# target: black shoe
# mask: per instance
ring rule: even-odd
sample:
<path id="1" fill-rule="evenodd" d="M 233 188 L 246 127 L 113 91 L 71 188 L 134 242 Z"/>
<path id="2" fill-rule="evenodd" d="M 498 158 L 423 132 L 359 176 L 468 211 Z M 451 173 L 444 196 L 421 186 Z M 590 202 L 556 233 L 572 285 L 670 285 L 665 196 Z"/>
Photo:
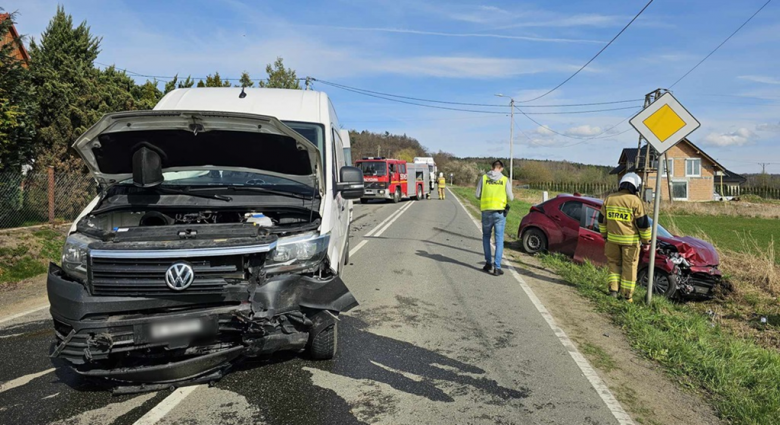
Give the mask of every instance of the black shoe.
<path id="1" fill-rule="evenodd" d="M 493 271 L 493 275 L 496 276 L 500 276 L 504 274 L 503 270 L 499 268 L 495 268 Z"/>
<path id="2" fill-rule="evenodd" d="M 483 267 L 483 271 L 487 272 L 488 273 L 492 273 L 493 271 L 493 266 L 491 264 L 487 264 Z"/>

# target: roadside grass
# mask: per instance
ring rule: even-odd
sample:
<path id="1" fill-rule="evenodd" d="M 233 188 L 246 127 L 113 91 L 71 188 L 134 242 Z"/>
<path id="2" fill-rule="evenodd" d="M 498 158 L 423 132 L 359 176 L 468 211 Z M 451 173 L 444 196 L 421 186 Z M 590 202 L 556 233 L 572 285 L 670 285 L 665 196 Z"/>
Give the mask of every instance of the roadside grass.
<path id="1" fill-rule="evenodd" d="M 564 280 L 574 285 L 581 294 L 593 301 L 598 311 L 608 314 L 626 333 L 631 345 L 643 355 L 662 364 L 683 386 L 704 388 L 710 395 L 709 399 L 722 417 L 736 424 L 774 424 L 780 415 L 780 298 L 768 293 L 754 278 L 759 272 L 743 273 L 738 269 L 746 269 L 745 262 L 752 263 L 754 268 L 774 261 L 774 253 L 771 249 L 769 260 L 750 253 L 750 247 L 743 247 L 743 252 L 730 251 L 721 257 L 723 265 L 734 287 L 732 292 L 707 302 L 675 303 L 657 296 L 651 308 L 640 302 L 629 304 L 607 297 L 603 284 L 607 279 L 607 271 L 588 263 L 579 265 L 560 255 L 546 255 L 541 257 L 543 264 L 557 273 Z M 478 206 L 472 188 L 452 188 L 462 200 L 473 206 Z M 609 367 L 609 358 L 601 356 L 598 350 L 590 350 L 586 344 L 580 348 L 597 365 L 603 361 Z M 508 219 L 518 224 L 528 209 L 517 211 L 513 208 Z M 683 232 L 672 223 L 670 230 L 702 238 L 706 236 L 701 231 Z M 634 300 L 643 300 L 646 290 L 638 287 Z M 518 226 L 511 227 L 507 224 L 507 236 L 515 236 Z M 740 244 L 751 244 L 750 239 L 742 237 Z M 767 318 L 767 323 L 760 323 L 761 316 Z"/>
<path id="2" fill-rule="evenodd" d="M 598 310 L 608 314 L 625 331 L 632 346 L 647 357 L 664 365 L 672 375 L 678 377 L 681 382 L 702 387 L 711 395 L 710 400 L 722 417 L 736 424 L 773 424 L 780 416 L 780 353 L 760 346 L 754 342 L 734 335 L 724 329 L 714 320 L 693 310 L 686 304 L 677 304 L 660 297 L 656 298 L 652 306 L 648 307 L 641 303 L 629 304 L 606 296 L 603 283 L 607 280 L 607 270 L 588 264 L 578 265 L 559 255 L 546 255 L 541 257 L 542 263 L 554 271 L 566 281 L 574 285 L 580 293 L 594 302 Z M 645 291 L 638 289 L 634 299 L 641 300 Z"/>
<path id="3" fill-rule="evenodd" d="M 12 233 L 7 233 L 0 235 L 0 284 L 6 284 L 23 280 L 45 273 L 49 262 L 58 261 L 65 238 L 64 229 L 39 228 L 41 229 L 21 229 Z"/>

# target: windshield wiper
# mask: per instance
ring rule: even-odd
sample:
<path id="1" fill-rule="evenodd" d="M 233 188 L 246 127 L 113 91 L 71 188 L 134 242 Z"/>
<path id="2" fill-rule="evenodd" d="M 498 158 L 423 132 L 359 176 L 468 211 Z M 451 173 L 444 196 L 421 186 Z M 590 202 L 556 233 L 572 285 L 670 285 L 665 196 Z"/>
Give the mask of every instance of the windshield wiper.
<path id="1" fill-rule="evenodd" d="M 160 193 L 189 195 L 187 196 L 209 199 L 214 199 L 226 201 L 232 201 L 232 197 L 223 195 L 215 194 L 206 194 L 192 193 L 190 189 L 173 189 L 173 188 L 157 186 L 157 187 L 148 188 L 156 191 Z"/>
<path id="2" fill-rule="evenodd" d="M 313 199 L 313 197 L 309 195 L 305 195 L 297 193 L 291 192 L 282 191 L 270 189 L 254 186 L 219 186 L 221 187 L 211 188 L 204 187 L 200 188 L 193 188 L 189 190 L 196 191 L 202 191 L 219 189 L 219 190 L 242 191 L 250 191 L 259 192 L 294 198 L 298 199 L 309 200 Z"/>

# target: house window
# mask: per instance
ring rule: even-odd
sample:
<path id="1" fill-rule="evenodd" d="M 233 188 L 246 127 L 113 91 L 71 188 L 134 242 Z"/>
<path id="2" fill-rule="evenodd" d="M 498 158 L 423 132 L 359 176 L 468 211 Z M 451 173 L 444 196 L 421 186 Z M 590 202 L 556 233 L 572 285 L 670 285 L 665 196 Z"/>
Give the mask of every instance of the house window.
<path id="1" fill-rule="evenodd" d="M 701 159 L 695 158 L 697 159 L 686 159 L 686 177 L 701 177 Z"/>
<path id="2" fill-rule="evenodd" d="M 678 200 L 688 200 L 688 181 L 671 181 L 672 189 L 672 195 L 673 199 Z"/>

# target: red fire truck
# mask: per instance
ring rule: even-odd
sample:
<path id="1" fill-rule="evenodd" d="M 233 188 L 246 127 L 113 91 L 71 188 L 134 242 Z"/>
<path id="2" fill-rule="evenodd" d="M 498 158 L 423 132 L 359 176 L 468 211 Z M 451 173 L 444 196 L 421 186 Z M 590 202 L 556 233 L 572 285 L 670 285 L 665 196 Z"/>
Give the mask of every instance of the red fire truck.
<path id="1" fill-rule="evenodd" d="M 355 162 L 355 166 L 363 170 L 365 187 L 364 195 L 361 199 L 361 203 L 366 203 L 371 199 L 383 199 L 398 202 L 402 199 L 427 199 L 430 178 L 425 164 L 408 163 L 402 160 L 379 157 L 366 157 Z M 407 177 L 411 175 L 411 180 Z"/>

